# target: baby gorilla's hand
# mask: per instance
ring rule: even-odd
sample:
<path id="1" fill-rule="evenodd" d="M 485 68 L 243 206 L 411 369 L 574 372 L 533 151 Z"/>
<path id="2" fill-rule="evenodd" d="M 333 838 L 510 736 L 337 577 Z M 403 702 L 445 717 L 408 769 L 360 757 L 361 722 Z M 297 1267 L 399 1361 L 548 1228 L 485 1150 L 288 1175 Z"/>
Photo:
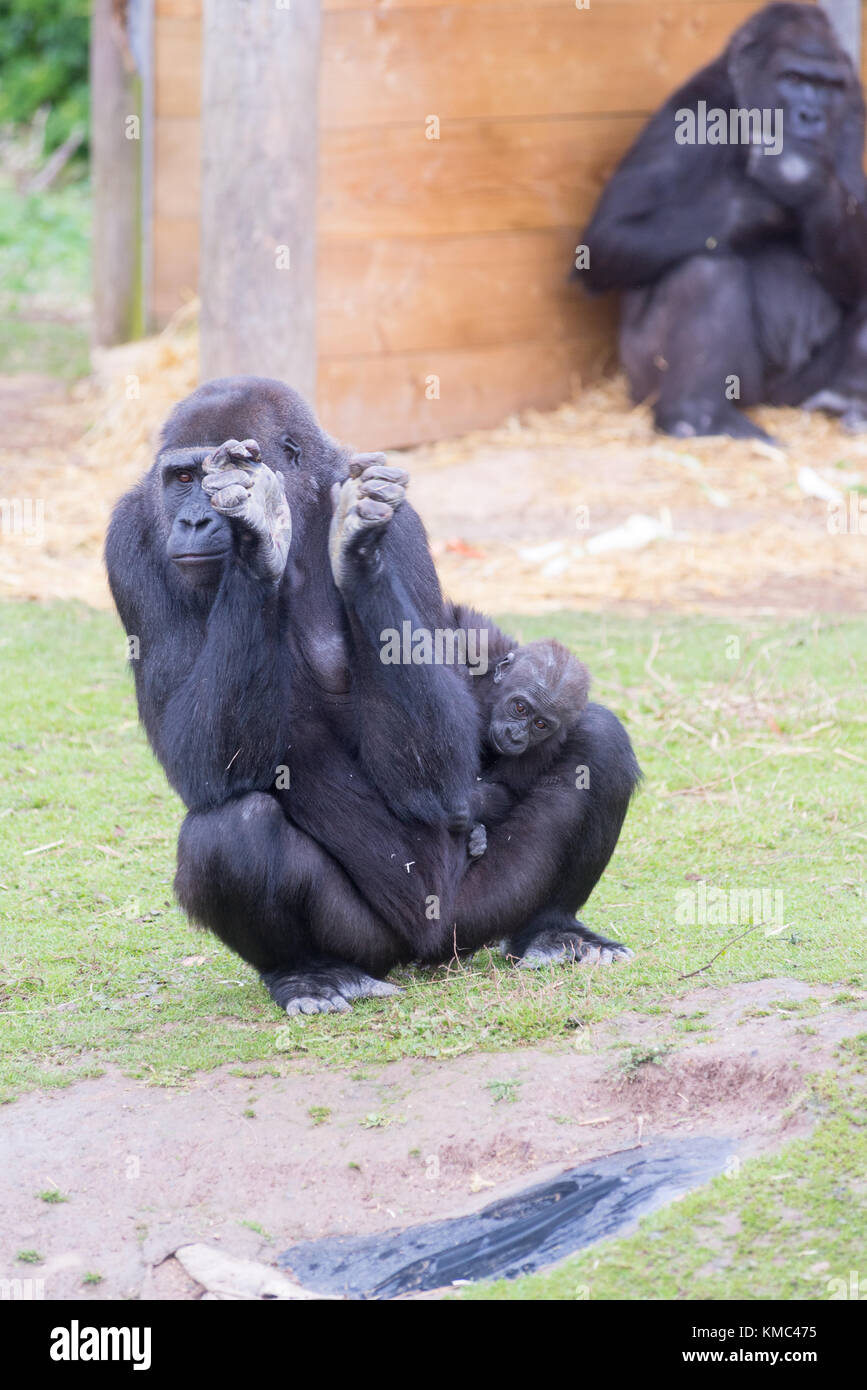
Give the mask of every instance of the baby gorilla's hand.
<path id="1" fill-rule="evenodd" d="M 481 823 L 476 823 L 471 830 L 468 840 L 468 853 L 471 859 L 476 860 L 483 856 L 487 847 L 486 827 Z"/>

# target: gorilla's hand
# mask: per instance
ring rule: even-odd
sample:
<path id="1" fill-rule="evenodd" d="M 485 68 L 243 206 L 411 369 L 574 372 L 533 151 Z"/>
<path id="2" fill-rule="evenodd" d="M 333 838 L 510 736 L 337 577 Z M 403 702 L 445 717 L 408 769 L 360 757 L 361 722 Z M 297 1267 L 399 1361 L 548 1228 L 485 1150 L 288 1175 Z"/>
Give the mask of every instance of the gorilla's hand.
<path id="1" fill-rule="evenodd" d="M 803 208 L 824 191 L 836 176 L 831 156 L 821 147 L 799 141 L 789 141 L 783 152 L 777 155 L 766 155 L 760 145 L 750 147 L 747 163 L 747 175 L 775 199 L 782 207 L 792 210 Z"/>
<path id="2" fill-rule="evenodd" d="M 262 463 L 259 446 L 253 438 L 241 442 L 231 439 L 224 442 L 203 464 L 203 488 L 216 511 L 238 524 L 241 557 L 258 577 L 269 582 L 279 582 L 285 569 L 291 540 L 292 522 L 283 479 Z"/>
<path id="3" fill-rule="evenodd" d="M 354 455 L 349 466 L 350 476 L 341 484 L 334 484 L 331 496 L 334 509 L 329 536 L 329 555 L 335 583 L 342 592 L 357 577 L 360 566 L 376 567 L 379 541 L 405 497 L 408 475 L 404 470 L 386 465 L 384 454 Z"/>
<path id="4" fill-rule="evenodd" d="M 487 847 L 487 839 L 486 828 L 484 824 L 479 822 L 474 824 L 468 838 L 468 853 L 471 859 L 475 860 L 482 857 L 486 851 Z"/>

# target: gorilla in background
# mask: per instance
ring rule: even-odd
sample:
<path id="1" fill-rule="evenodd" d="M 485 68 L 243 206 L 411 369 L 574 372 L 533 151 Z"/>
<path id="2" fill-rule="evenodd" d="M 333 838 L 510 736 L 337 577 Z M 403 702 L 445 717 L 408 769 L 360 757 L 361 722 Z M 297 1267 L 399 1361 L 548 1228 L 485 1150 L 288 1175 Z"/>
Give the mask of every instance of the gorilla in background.
<path id="1" fill-rule="evenodd" d="M 644 129 L 612 177 L 581 240 L 589 252 L 589 267 L 574 272 L 591 291 L 624 290 L 619 351 L 635 400 L 655 397 L 655 421 L 659 429 L 678 436 L 718 434 L 767 438 L 736 406 L 765 403 L 828 409 L 854 429 L 867 423 L 867 186 L 863 172 L 864 102 L 857 75 L 820 8 L 775 2 L 756 14 L 734 33 L 725 51 L 671 96 Z M 677 113 L 692 110 L 701 125 L 700 101 L 708 110 L 766 112 L 782 126 L 781 152 L 765 152 L 755 117 L 741 143 L 677 143 L 685 128 Z"/>
<path id="2" fill-rule="evenodd" d="M 179 836 L 176 891 L 183 908 L 257 969 L 276 1003 L 291 1013 L 345 1010 L 353 999 L 394 992 L 383 978 L 394 965 L 413 960 L 436 962 L 505 937 L 509 953 L 525 964 L 580 956 L 592 948 L 608 961 L 630 953 L 575 921 L 613 852 L 639 774 L 628 737 L 613 713 L 588 705 L 546 776 L 529 786 L 490 838 L 484 859 L 467 872 L 466 832 L 480 740 L 476 703 L 466 668 L 446 665 L 387 665 L 379 659 L 383 629 L 446 627 L 444 605 L 423 527 L 403 496 L 407 476 L 377 455 L 352 455 L 324 434 L 298 393 L 274 380 L 235 378 L 209 382 L 176 407 L 167 422 L 154 466 L 115 508 L 105 547 L 110 586 L 127 634 L 139 638 L 134 670 L 139 712 L 153 749 L 189 811 Z M 575 768 L 589 767 L 589 787 L 575 790 Z"/>

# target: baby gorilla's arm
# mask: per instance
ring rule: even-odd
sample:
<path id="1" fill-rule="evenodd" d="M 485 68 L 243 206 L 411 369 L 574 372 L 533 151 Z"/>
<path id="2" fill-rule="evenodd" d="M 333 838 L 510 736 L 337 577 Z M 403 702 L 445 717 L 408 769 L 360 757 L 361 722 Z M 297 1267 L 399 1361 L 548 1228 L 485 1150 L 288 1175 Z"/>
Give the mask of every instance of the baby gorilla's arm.
<path id="1" fill-rule="evenodd" d="M 506 819 L 518 798 L 505 785 L 499 782 L 478 779 L 470 799 L 470 816 L 472 824 L 468 841 L 468 853 L 472 859 L 481 858 L 487 847 L 486 825 L 498 825 Z"/>

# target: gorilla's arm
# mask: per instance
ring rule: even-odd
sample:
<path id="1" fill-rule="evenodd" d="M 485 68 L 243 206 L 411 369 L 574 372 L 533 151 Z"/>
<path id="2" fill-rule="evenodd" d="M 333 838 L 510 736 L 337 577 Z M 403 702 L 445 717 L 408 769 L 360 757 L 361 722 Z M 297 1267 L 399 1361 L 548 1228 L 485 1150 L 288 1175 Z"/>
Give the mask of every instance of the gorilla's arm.
<path id="1" fill-rule="evenodd" d="M 460 877 L 466 865 L 464 844 L 444 827 L 402 820 L 393 815 L 366 769 L 343 749 L 324 724 L 315 719 L 301 719 L 294 723 L 290 789 L 275 793 L 286 817 L 332 855 L 371 910 L 416 959 L 441 959 L 451 940 L 454 902 Z"/>
<path id="2" fill-rule="evenodd" d="M 190 810 L 206 810 L 245 792 L 270 786 L 288 748 L 289 689 L 279 600 L 275 586 L 260 579 L 245 564 L 229 563 L 212 603 L 187 589 L 168 567 L 143 484 L 120 502 L 113 516 L 106 541 L 106 559 L 112 593 L 127 635 L 139 639 L 131 657 L 140 713 L 150 741 L 170 781 Z"/>
<path id="3" fill-rule="evenodd" d="M 727 110 L 736 103 L 723 59 L 718 59 L 693 78 L 669 99 L 643 130 L 605 188 L 593 218 L 580 239 L 589 249 L 589 265 L 574 274 L 593 292 L 636 288 L 655 282 L 662 273 L 690 256 L 728 249 L 742 249 L 776 233 L 786 224 L 787 214 L 767 192 L 744 178 L 745 155 L 741 146 L 678 144 L 675 138 L 677 110 L 695 109 L 698 101 Z"/>
<path id="4" fill-rule="evenodd" d="M 859 199 L 832 173 L 817 194 L 806 202 L 802 217 L 802 242 L 804 250 L 818 278 L 831 295 L 843 306 L 852 307 L 867 296 L 867 222 L 864 201 Z"/>
<path id="5" fill-rule="evenodd" d="M 475 704 L 461 669 L 436 652 L 436 634 L 446 626 L 443 603 L 424 528 L 414 510 L 404 502 L 407 475 L 401 470 L 387 466 L 383 455 L 358 455 L 350 462 L 351 477 L 334 493 L 335 512 L 329 543 L 332 571 L 344 604 L 352 639 L 351 671 L 357 695 L 357 723 L 361 761 L 393 813 L 400 818 L 462 829 L 467 825 L 469 797 L 478 757 L 478 723 Z M 432 647 L 420 660 L 389 661 L 389 635 L 405 657 L 405 634 L 425 634 Z"/>

